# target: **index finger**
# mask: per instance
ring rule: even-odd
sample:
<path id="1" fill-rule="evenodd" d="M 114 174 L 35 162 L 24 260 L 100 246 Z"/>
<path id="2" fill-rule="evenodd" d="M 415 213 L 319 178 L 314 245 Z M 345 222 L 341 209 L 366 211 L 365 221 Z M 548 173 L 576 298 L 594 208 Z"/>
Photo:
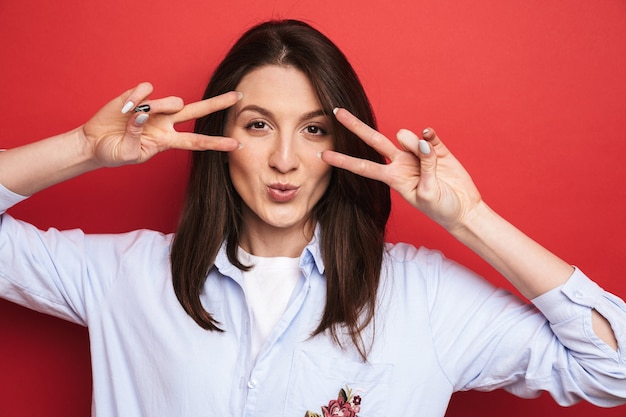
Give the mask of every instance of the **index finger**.
<path id="1" fill-rule="evenodd" d="M 387 158 L 387 159 L 392 160 L 397 153 L 401 152 L 390 140 L 380 133 L 363 122 L 347 110 L 342 108 L 334 109 L 334 112 L 336 118 L 340 123 L 366 143 Z"/>
<path id="2" fill-rule="evenodd" d="M 175 124 L 199 118 L 218 111 L 223 110 L 237 103 L 241 98 L 241 93 L 232 91 L 211 98 L 188 104 L 180 111 L 171 116 Z"/>

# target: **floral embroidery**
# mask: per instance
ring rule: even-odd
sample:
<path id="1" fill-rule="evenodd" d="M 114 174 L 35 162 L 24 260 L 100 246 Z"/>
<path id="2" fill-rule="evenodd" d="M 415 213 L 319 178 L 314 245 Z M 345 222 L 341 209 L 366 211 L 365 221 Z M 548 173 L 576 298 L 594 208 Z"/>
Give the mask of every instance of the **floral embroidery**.
<path id="1" fill-rule="evenodd" d="M 358 417 L 357 413 L 360 413 L 361 403 L 362 399 L 360 395 L 355 395 L 350 388 L 346 385 L 345 389 L 342 388 L 339 392 L 336 400 L 329 401 L 328 406 L 321 406 L 322 414 L 320 414 L 310 411 L 305 412 L 305 417 L 332 417 L 336 416 L 341 417 Z"/>

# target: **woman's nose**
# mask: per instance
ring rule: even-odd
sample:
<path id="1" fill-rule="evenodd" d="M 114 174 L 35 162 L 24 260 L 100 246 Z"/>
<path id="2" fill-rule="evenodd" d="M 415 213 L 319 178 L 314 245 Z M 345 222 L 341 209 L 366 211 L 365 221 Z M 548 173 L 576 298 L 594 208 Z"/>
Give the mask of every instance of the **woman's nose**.
<path id="1" fill-rule="evenodd" d="M 299 159 L 296 151 L 295 140 L 292 136 L 284 135 L 279 135 L 276 139 L 273 145 L 273 148 L 270 155 L 269 162 L 270 166 L 282 173 L 288 172 L 297 168 L 299 164 Z"/>

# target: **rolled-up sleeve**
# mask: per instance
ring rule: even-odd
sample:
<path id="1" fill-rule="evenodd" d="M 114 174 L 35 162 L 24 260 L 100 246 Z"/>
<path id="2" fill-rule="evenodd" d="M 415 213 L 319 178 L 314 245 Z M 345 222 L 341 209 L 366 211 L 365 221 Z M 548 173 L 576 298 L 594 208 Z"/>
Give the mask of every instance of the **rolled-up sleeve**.
<path id="1" fill-rule="evenodd" d="M 11 191 L 1 184 L 0 185 L 0 214 L 3 214 L 8 209 L 14 205 L 28 198 L 28 197 L 17 194 Z"/>
<path id="2" fill-rule="evenodd" d="M 596 388 L 613 393 L 622 398 L 626 398 L 626 359 L 623 354 L 626 343 L 626 304 L 618 297 L 605 291 L 576 268 L 573 274 L 566 283 L 532 300 L 533 303 L 549 321 L 550 327 L 559 341 L 594 379 Z M 596 311 L 609 321 L 618 344 L 618 351 L 614 350 L 598 337 L 593 330 L 592 317 L 592 309 Z"/>
<path id="3" fill-rule="evenodd" d="M 431 273 L 437 277 L 431 284 L 431 296 L 434 301 L 431 318 L 441 364 L 456 390 L 491 390 L 502 388 L 520 397 L 531 398 L 548 391 L 560 405 L 572 405 L 582 399 L 603 407 L 617 406 L 626 402 L 626 360 L 623 353 L 626 345 L 626 304 L 619 298 L 607 292 L 576 269 L 566 283 L 532 300 L 532 304 L 528 304 L 506 291 L 494 287 L 459 265 L 444 259 Z M 597 311 L 610 322 L 617 339 L 619 348 L 617 352 L 595 335 L 592 325 L 592 310 Z"/>

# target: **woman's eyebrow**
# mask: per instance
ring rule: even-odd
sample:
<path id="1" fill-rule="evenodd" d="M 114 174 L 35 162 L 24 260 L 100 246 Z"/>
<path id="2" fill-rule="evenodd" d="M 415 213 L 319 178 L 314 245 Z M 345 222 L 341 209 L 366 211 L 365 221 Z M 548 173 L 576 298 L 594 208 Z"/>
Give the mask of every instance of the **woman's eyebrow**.
<path id="1" fill-rule="evenodd" d="M 265 117 L 272 118 L 274 117 L 274 114 L 269 110 L 265 108 L 261 107 L 257 105 L 247 105 L 238 110 L 235 116 L 236 118 L 241 114 L 247 111 L 250 111 L 258 113 Z M 304 114 L 298 118 L 302 121 L 308 120 L 316 117 L 323 116 L 329 116 L 322 109 L 318 109 Z"/>
<path id="2" fill-rule="evenodd" d="M 238 111 L 237 112 L 235 116 L 237 117 L 244 112 L 249 111 L 255 112 L 260 114 L 266 117 L 270 118 L 273 116 L 272 112 L 262 107 L 255 105 L 247 105 L 243 107 Z"/>
<path id="3" fill-rule="evenodd" d="M 321 109 L 303 114 L 300 118 L 301 121 L 303 121 L 315 118 L 315 117 L 324 116 L 329 116 Z"/>

